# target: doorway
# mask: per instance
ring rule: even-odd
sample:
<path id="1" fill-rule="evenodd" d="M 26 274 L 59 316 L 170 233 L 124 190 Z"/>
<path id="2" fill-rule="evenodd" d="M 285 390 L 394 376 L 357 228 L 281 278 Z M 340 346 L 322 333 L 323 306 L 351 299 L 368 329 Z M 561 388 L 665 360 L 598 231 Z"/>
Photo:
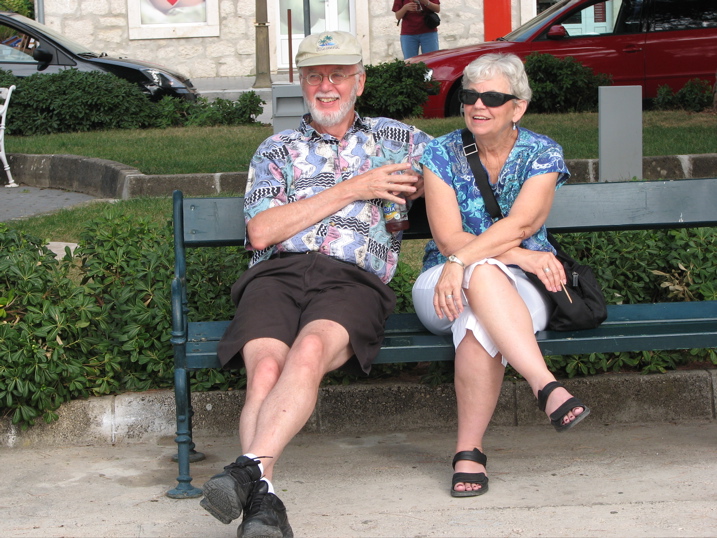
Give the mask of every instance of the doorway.
<path id="1" fill-rule="evenodd" d="M 308 0 L 309 10 L 309 28 L 311 34 L 325 31 L 337 30 L 356 33 L 355 22 L 355 0 Z M 295 56 L 299 45 L 304 36 L 305 29 L 304 18 L 304 0 L 279 0 L 278 5 L 279 14 L 275 19 L 280 21 L 277 27 L 277 39 L 279 44 L 277 62 L 277 68 L 281 70 L 288 69 L 290 64 L 293 60 L 289 58 L 289 37 L 288 10 L 291 10 L 291 23 L 292 51 Z"/>

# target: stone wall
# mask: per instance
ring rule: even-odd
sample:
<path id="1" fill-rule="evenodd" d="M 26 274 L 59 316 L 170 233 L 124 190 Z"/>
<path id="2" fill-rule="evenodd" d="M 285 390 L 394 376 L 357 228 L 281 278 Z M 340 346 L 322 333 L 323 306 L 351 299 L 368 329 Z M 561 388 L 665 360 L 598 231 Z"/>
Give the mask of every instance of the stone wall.
<path id="1" fill-rule="evenodd" d="M 222 193 L 243 193 L 248 172 L 228 172 L 209 174 L 146 175 L 129 166 L 112 161 L 71 155 L 47 155 L 9 154 L 8 158 L 14 178 L 17 182 L 35 187 L 60 189 L 87 194 L 102 198 L 126 199 L 144 196 L 170 196 L 174 189 L 179 189 L 189 196 L 204 196 Z M 717 177 L 717 154 L 643 157 L 643 178 L 651 180 L 661 180 Z M 584 160 L 566 160 L 571 173 L 570 183 L 598 182 L 598 159 Z"/>
<path id="2" fill-rule="evenodd" d="M 165 65 L 190 77 L 200 87 L 201 80 L 228 77 L 246 77 L 255 75 L 255 0 L 218 0 L 219 12 L 219 37 L 209 37 L 146 39 L 130 39 L 128 19 L 128 3 L 139 0 L 44 0 L 44 20 L 46 25 L 98 53 L 105 52 L 111 56 L 127 57 Z M 399 30 L 392 10 L 393 0 L 356 0 L 356 32 L 364 47 L 366 64 L 376 64 L 402 57 L 399 40 Z M 450 48 L 480 42 L 483 38 L 483 0 L 443 1 L 439 31 L 440 48 Z M 276 41 L 274 33 L 277 26 L 278 0 L 267 0 L 269 18 L 270 46 L 272 73 L 276 73 Z M 512 0 L 513 26 L 517 26 L 535 14 L 534 0 Z"/>

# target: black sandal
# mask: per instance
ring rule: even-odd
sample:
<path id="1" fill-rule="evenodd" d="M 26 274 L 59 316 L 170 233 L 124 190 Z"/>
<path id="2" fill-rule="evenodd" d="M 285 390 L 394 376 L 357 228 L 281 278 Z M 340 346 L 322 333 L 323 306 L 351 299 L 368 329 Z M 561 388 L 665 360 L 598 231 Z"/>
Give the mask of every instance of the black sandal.
<path id="1" fill-rule="evenodd" d="M 455 497 L 480 496 L 488 491 L 488 477 L 483 473 L 470 473 L 458 472 L 453 474 L 452 483 L 451 495 Z M 454 469 L 457 462 L 464 460 L 473 461 L 486 467 L 487 461 L 487 457 L 477 447 L 471 451 L 462 451 L 455 454 L 452 465 Z M 455 485 L 459 483 L 479 484 L 481 488 L 477 490 L 455 491 Z"/>
<path id="2" fill-rule="evenodd" d="M 549 416 L 550 420 L 555 429 L 559 432 L 565 431 L 576 425 L 590 414 L 590 409 L 576 397 L 571 397 Z M 555 381 L 547 384 L 543 389 L 538 391 L 538 399 L 539 409 L 544 412 L 546 407 L 547 401 L 550 394 L 557 388 L 564 388 L 561 383 Z M 569 412 L 578 407 L 582 408 L 583 412 L 577 416 L 574 420 L 566 424 L 562 423 L 563 419 Z"/>

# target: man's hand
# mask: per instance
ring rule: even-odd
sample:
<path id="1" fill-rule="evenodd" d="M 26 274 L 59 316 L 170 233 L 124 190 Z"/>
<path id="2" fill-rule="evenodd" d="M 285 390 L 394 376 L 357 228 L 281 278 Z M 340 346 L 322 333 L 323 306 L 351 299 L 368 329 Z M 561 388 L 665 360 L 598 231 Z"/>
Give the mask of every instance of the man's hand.
<path id="1" fill-rule="evenodd" d="M 372 169 L 345 182 L 351 184 L 352 189 L 355 189 L 356 199 L 366 200 L 377 199 L 389 200 L 401 204 L 405 203 L 405 198 L 412 198 L 417 192 L 417 182 L 421 182 L 420 188 L 422 193 L 422 176 L 413 170 L 408 163 L 386 165 Z"/>

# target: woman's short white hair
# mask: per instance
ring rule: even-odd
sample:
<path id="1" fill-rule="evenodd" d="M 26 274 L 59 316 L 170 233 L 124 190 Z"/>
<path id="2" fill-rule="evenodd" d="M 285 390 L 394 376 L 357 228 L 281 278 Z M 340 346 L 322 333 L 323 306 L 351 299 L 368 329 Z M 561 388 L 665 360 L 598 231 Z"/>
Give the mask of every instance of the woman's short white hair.
<path id="1" fill-rule="evenodd" d="M 523 100 L 531 101 L 532 93 L 522 60 L 514 54 L 508 53 L 492 53 L 480 56 L 469 64 L 464 70 L 462 82 L 462 86 L 466 89 L 469 85 L 494 78 L 501 75 L 507 79 L 512 94 Z"/>

